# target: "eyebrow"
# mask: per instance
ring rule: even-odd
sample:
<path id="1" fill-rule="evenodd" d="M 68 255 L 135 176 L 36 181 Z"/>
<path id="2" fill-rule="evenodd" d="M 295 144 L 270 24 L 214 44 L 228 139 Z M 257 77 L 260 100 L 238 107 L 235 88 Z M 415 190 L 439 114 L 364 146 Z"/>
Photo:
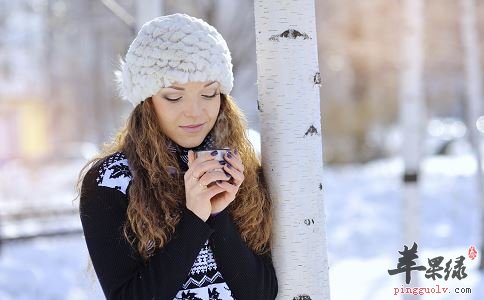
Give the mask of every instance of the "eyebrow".
<path id="1" fill-rule="evenodd" d="M 173 86 L 170 86 L 166 88 L 170 88 L 178 90 L 185 90 L 184 88 L 180 87 Z M 210 82 L 204 85 L 204 88 L 209 86 L 210 85 L 211 85 L 217 81 L 213 81 L 211 82 Z"/>

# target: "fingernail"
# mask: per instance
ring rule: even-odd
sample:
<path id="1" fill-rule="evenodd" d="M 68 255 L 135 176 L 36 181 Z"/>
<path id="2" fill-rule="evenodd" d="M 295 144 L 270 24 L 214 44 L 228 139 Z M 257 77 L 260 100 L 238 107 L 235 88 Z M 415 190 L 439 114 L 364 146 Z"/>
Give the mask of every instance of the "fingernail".
<path id="1" fill-rule="evenodd" d="M 232 155 L 229 151 L 227 154 L 227 157 L 231 159 L 232 157 Z"/>
<path id="2" fill-rule="evenodd" d="M 215 150 L 210 153 L 212 157 L 213 156 L 216 156 L 218 152 L 219 151 Z"/>
<path id="3" fill-rule="evenodd" d="M 224 165 L 227 163 L 223 160 L 218 162 L 221 164 L 219 165 Z"/>
<path id="4" fill-rule="evenodd" d="M 238 152 L 236 148 L 234 151 L 235 155 L 238 155 Z"/>
<path id="5" fill-rule="evenodd" d="M 220 184 L 222 183 L 222 180 L 217 180 L 216 182 Z"/>
<path id="6" fill-rule="evenodd" d="M 226 175 L 229 179 L 231 176 L 231 175 L 226 173 Z"/>
<path id="7" fill-rule="evenodd" d="M 230 163 L 226 163 L 226 165 L 228 168 L 232 168 L 232 165 Z"/>

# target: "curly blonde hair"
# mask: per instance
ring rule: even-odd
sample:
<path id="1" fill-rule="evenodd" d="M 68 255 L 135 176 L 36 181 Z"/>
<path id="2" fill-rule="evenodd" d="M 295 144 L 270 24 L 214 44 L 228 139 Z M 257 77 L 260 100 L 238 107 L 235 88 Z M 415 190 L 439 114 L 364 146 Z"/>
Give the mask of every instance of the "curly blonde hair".
<path id="1" fill-rule="evenodd" d="M 170 139 L 161 131 L 151 97 L 136 106 L 130 115 L 125 125 L 121 128 L 112 142 L 104 145 L 99 155 L 92 159 L 81 169 L 77 184 L 78 197 L 81 195 L 83 178 L 90 169 L 100 164 L 104 158 L 116 152 L 123 152 L 127 157 L 133 178 L 129 191 L 129 202 L 127 210 L 127 221 L 124 226 L 124 236 L 138 251 L 143 258 L 148 258 L 154 248 L 161 248 L 169 241 L 180 219 L 180 205 L 185 205 L 184 181 L 175 152 L 167 151 Z M 244 164 L 244 181 L 240 187 L 235 200 L 226 208 L 238 228 L 242 238 L 255 253 L 264 254 L 270 250 L 272 237 L 272 204 L 263 174 L 261 164 L 247 136 L 247 120 L 236 104 L 231 96 L 221 94 L 221 108 L 212 132 L 216 148 L 227 147 L 237 149 Z M 168 173 L 166 166 L 174 166 L 177 170 L 175 175 Z"/>

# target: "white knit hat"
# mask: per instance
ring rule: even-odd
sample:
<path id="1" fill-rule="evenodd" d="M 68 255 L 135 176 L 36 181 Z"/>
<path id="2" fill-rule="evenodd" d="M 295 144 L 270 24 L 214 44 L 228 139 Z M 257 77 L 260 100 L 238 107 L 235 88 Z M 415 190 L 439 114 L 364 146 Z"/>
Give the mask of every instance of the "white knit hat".
<path id="1" fill-rule="evenodd" d="M 115 72 L 118 88 L 121 98 L 129 101 L 135 106 L 142 101 L 158 92 L 161 88 L 169 86 L 174 83 L 182 84 L 192 81 L 219 81 L 222 93 L 229 95 L 233 85 L 233 78 L 231 58 L 230 52 L 225 41 L 215 28 L 202 20 L 185 14 L 178 13 L 156 18 L 144 24 L 131 44 L 123 62 L 122 58 L 120 70 Z"/>

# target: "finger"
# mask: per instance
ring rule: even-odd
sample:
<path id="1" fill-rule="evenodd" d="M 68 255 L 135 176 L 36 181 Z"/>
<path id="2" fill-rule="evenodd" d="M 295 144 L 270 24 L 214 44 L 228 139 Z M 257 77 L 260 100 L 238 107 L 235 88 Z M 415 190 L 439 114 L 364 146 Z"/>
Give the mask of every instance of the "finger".
<path id="1" fill-rule="evenodd" d="M 227 152 L 225 156 L 225 158 L 229 164 L 233 166 L 237 169 L 243 173 L 244 169 L 245 169 L 243 164 L 241 160 L 235 157 L 233 153 L 229 152 Z"/>
<path id="2" fill-rule="evenodd" d="M 218 180 L 222 180 L 227 181 L 231 179 L 232 177 L 231 175 L 225 172 L 221 169 L 217 170 L 212 170 L 207 172 L 200 178 L 200 182 L 205 185 L 207 185 Z M 222 168 L 222 166 L 219 167 Z"/>
<path id="3" fill-rule="evenodd" d="M 193 167 L 193 171 L 199 179 L 200 178 L 206 173 L 209 172 L 216 170 L 221 170 L 225 164 L 225 161 L 211 160 L 209 160 L 196 165 L 196 167 L 194 163 Z"/>
<path id="4" fill-rule="evenodd" d="M 234 183 L 238 186 L 240 186 L 245 178 L 242 172 L 239 171 L 229 164 L 227 166 L 227 163 L 224 167 L 224 170 L 232 176 Z"/>
<path id="5" fill-rule="evenodd" d="M 197 166 L 206 162 L 212 161 L 216 159 L 215 158 L 218 152 L 219 151 L 215 150 L 210 153 L 209 152 L 198 155 L 198 153 L 194 153 L 194 159 L 193 161 L 194 165 L 198 165 Z"/>
<path id="6" fill-rule="evenodd" d="M 238 187 L 226 181 L 216 181 L 217 186 L 219 186 L 225 190 L 226 191 L 232 194 L 236 194 L 237 190 L 238 192 Z"/>
<path id="7" fill-rule="evenodd" d="M 189 166 L 189 170 L 196 178 L 200 178 L 206 171 L 211 170 L 209 169 L 222 168 L 221 167 L 215 159 L 216 151 L 215 151 L 211 153 L 204 153 L 201 155 L 199 155 L 191 150 L 190 150 L 193 154 L 191 163 Z M 204 165 L 207 164 L 208 162 L 208 165 Z"/>
<path id="8" fill-rule="evenodd" d="M 225 191 L 225 189 L 217 185 L 214 185 L 203 191 L 202 196 L 205 198 L 209 198 L 209 199 L 218 194 Z"/>
<path id="9" fill-rule="evenodd" d="M 191 150 L 189 150 L 188 153 L 188 166 L 190 166 L 190 165 L 194 159 L 194 152 Z"/>
<path id="10" fill-rule="evenodd" d="M 194 170 L 189 168 L 185 173 L 184 175 L 184 179 L 185 183 L 196 182 L 198 181 L 198 178 L 196 178 L 193 172 L 193 171 Z"/>
<path id="11" fill-rule="evenodd" d="M 185 179 L 185 188 L 191 190 L 192 192 L 199 189 L 205 189 L 203 184 L 200 184 L 198 177 L 197 179 L 193 174 L 191 175 L 187 175 L 187 177 Z M 188 173 L 189 172 L 185 173 L 188 174 Z"/>
<path id="12" fill-rule="evenodd" d="M 189 185 L 190 186 L 194 186 L 200 183 L 200 180 L 201 178 L 204 174 L 204 172 L 198 172 L 197 173 L 196 168 L 193 167 L 194 165 L 192 164 L 192 168 L 189 168 L 186 173 L 185 171 L 184 179 L 185 183 Z"/>
<path id="13" fill-rule="evenodd" d="M 241 158 L 240 154 L 237 149 L 234 149 L 232 153 L 236 156 L 235 157 L 239 159 L 240 161 L 241 159 Z"/>

